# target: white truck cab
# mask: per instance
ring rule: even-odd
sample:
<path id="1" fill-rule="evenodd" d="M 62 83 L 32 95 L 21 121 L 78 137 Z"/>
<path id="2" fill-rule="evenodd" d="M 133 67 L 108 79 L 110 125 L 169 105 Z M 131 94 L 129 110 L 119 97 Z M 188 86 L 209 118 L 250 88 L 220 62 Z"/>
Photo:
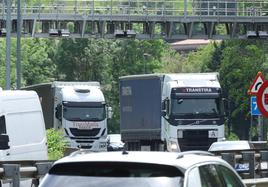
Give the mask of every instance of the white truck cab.
<path id="1" fill-rule="evenodd" d="M 90 149 L 94 151 L 107 151 L 106 137 L 107 139 L 107 125 L 108 111 L 103 93 L 101 90 L 99 82 L 59 82 L 55 81 L 52 85 L 54 89 L 54 114 L 54 129 L 63 128 L 64 130 L 66 139 L 68 143 L 68 147 L 75 148 L 79 148 Z"/>
<path id="2" fill-rule="evenodd" d="M 218 141 L 222 141 L 225 139 L 224 132 L 224 112 L 221 87 L 218 79 L 219 75 L 218 73 L 182 73 L 178 74 L 166 74 L 164 78 L 163 84 L 162 101 L 164 101 L 164 108 L 166 112 L 162 119 L 162 123 L 164 131 L 162 131 L 163 135 L 162 137 L 167 137 L 166 141 L 169 142 L 168 148 L 171 152 L 171 149 L 185 151 L 194 149 L 197 150 L 207 150 L 212 143 Z M 166 136 L 163 134 L 169 134 Z"/>
<path id="3" fill-rule="evenodd" d="M 32 91 L 24 91 L 4 90 L 0 91 L 0 161 L 17 160 L 48 160 L 47 145 L 45 126 L 42 110 L 40 103 L 39 98 L 36 92 Z"/>

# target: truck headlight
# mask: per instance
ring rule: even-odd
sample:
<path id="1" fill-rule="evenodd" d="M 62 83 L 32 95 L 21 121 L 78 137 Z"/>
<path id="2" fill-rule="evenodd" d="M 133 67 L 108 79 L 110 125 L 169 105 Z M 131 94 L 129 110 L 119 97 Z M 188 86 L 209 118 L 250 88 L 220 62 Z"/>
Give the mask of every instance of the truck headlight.
<path id="1" fill-rule="evenodd" d="M 171 152 L 175 152 L 179 150 L 178 146 L 176 142 L 170 141 L 169 146 L 170 144 L 170 150 Z"/>

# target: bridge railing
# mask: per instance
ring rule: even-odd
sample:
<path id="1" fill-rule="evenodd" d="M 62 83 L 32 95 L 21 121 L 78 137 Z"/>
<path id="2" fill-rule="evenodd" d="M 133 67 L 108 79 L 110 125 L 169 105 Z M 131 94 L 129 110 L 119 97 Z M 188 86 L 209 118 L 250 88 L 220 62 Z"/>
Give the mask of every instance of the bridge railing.
<path id="1" fill-rule="evenodd" d="M 25 14 L 38 13 L 43 14 L 47 13 L 66 14 L 92 15 L 96 14 L 109 15 L 139 15 L 168 16 L 268 16 L 268 0 L 235 0 L 237 1 L 229 0 L 55 0 L 52 2 L 45 3 L 41 0 L 35 0 L 37 1 L 23 2 L 22 5 L 22 13 Z M 0 0 L 0 14 L 6 14 L 6 8 L 4 0 Z M 12 13 L 16 14 L 16 0 L 12 0 Z"/>

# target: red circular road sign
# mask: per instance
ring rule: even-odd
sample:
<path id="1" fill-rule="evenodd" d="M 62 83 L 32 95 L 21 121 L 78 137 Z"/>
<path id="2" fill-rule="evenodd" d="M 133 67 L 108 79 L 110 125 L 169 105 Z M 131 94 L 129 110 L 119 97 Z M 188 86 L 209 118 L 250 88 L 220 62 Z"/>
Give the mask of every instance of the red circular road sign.
<path id="1" fill-rule="evenodd" d="M 257 105 L 261 113 L 267 118 L 268 118 L 268 81 L 265 81 L 261 86 L 258 91 L 257 96 Z"/>

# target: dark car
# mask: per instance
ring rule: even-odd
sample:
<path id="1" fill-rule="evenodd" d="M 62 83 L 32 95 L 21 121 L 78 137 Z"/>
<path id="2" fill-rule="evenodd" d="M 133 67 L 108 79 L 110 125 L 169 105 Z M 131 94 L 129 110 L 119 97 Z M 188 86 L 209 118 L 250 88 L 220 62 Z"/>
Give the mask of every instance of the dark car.
<path id="1" fill-rule="evenodd" d="M 109 134 L 107 137 L 107 151 L 120 151 L 124 149 L 124 144 L 121 140 L 121 135 L 119 134 Z"/>

